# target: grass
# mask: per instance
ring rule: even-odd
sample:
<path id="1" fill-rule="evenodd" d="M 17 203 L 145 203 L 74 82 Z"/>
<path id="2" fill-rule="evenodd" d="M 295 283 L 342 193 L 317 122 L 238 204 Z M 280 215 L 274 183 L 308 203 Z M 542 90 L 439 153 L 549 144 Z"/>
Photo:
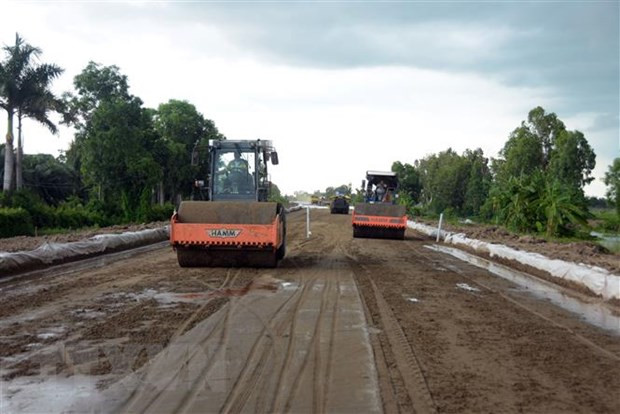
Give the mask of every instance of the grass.
<path id="1" fill-rule="evenodd" d="M 593 230 L 600 233 L 604 234 L 617 235 L 620 233 L 620 217 L 615 210 L 611 209 L 597 209 L 592 211 L 594 218 L 590 222 Z"/>

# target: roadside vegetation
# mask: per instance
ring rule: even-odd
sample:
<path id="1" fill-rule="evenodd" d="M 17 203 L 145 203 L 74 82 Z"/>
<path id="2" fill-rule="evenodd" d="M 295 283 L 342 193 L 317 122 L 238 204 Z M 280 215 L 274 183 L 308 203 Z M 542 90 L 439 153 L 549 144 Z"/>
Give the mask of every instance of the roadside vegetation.
<path id="1" fill-rule="evenodd" d="M 609 168 L 604 180 L 608 190 L 606 199 L 587 199 L 582 188 L 594 179 L 591 174 L 595 164 L 595 154 L 582 132 L 568 130 L 556 114 L 547 112 L 540 106 L 529 111 L 527 119 L 511 132 L 497 158 L 487 158 L 481 149 L 468 150 L 460 155 L 451 149 L 429 155 L 410 164 L 395 161 L 391 169 L 398 174 L 401 185 L 400 201 L 407 206 L 410 214 L 414 216 L 438 217 L 441 212 L 449 220 L 468 218 L 481 222 L 504 226 L 513 232 L 535 234 L 549 238 L 592 239 L 590 232 L 594 229 L 617 234 L 620 212 L 618 197 L 620 177 L 620 157 Z"/>
<path id="2" fill-rule="evenodd" d="M 209 139 L 225 139 L 212 121 L 204 117 L 191 102 L 173 98 L 155 108 L 145 107 L 141 99 L 130 93 L 129 79 L 115 66 L 105 66 L 91 61 L 73 80 L 73 89 L 57 97 L 51 90 L 52 84 L 64 71 L 59 65 L 41 62 L 42 51 L 17 35 L 14 44 L 3 48 L 4 54 L 0 61 L 0 107 L 9 119 L 5 143 L 0 145 L 2 188 L 0 195 L 0 237 L 59 231 L 69 229 L 168 219 L 179 200 L 192 198 L 194 178 L 206 176 L 206 157 L 201 157 L 202 164 L 193 167 L 190 162 L 194 145 L 205 145 Z M 400 200 L 413 216 L 437 217 L 442 212 L 450 221 L 465 218 L 503 226 L 514 232 L 539 234 L 551 238 L 589 238 L 592 230 L 605 234 L 618 234 L 620 219 L 620 157 L 609 167 L 605 179 L 608 191 L 606 200 L 587 200 L 582 189 L 591 181 L 596 156 L 583 133 L 568 130 L 556 115 L 538 107 L 530 111 L 526 119 L 510 133 L 497 158 L 488 158 L 481 149 L 467 150 L 461 154 L 449 149 L 411 162 L 394 161 L 391 169 L 398 174 L 401 183 Z M 47 154 L 23 154 L 23 119 L 32 119 L 48 128 L 51 140 L 61 124 L 72 127 L 76 133 L 68 150 L 57 157 Z M 350 196 L 354 204 L 362 194 L 346 184 L 311 193 L 299 192 L 286 198 L 273 183 L 271 200 L 286 203 L 291 199 L 310 201 L 314 198 L 328 200 L 337 193 Z"/>
<path id="3" fill-rule="evenodd" d="M 193 182 L 196 177 L 205 175 L 208 168 L 205 162 L 197 166 L 190 165 L 191 153 L 196 143 L 204 144 L 211 139 L 225 139 L 213 122 L 199 113 L 193 104 L 183 100 L 171 99 L 155 108 L 146 108 L 139 97 L 131 94 L 128 79 L 117 67 L 90 62 L 73 81 L 74 89 L 57 97 L 51 90 L 52 83 L 64 70 L 55 64 L 40 63 L 42 51 L 16 35 L 14 45 L 3 47 L 4 56 L 0 62 L 0 107 L 7 114 L 8 124 L 5 143 L 0 146 L 0 174 L 3 178 L 0 196 L 0 236 L 26 235 L 61 229 L 169 219 L 176 203 L 192 196 Z M 58 157 L 46 154 L 23 155 L 22 122 L 24 118 L 30 118 L 46 126 L 50 132 L 50 139 L 57 133 L 59 124 L 73 127 L 76 132 L 69 149 Z"/>

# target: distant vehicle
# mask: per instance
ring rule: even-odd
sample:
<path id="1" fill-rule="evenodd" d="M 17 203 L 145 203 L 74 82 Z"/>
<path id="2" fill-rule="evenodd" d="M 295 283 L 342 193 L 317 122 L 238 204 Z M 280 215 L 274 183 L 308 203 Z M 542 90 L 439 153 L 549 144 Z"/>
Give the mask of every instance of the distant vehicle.
<path id="1" fill-rule="evenodd" d="M 259 267 L 275 267 L 284 256 L 286 231 L 284 208 L 280 203 L 268 202 L 271 185 L 268 179 L 267 168 L 268 160 L 274 165 L 278 164 L 277 154 L 270 141 L 260 140 L 228 141 L 211 140 L 208 147 L 210 172 L 207 181 L 198 180 L 194 183 L 206 201 L 183 201 L 171 219 L 170 241 L 177 254 L 178 263 L 182 267 L 240 266 Z M 198 151 L 197 146 L 192 155 L 192 164 L 197 163 Z"/>
<path id="2" fill-rule="evenodd" d="M 329 204 L 328 200 L 323 196 L 312 195 L 311 198 L 311 203 L 312 205 L 325 206 Z"/>
<path id="3" fill-rule="evenodd" d="M 367 171 L 366 180 L 362 180 L 362 189 L 365 189 L 364 202 L 355 205 L 352 217 L 353 237 L 358 238 L 404 239 L 407 223 L 407 219 L 405 206 L 395 204 L 397 198 L 398 180 L 395 172 Z"/>
<path id="4" fill-rule="evenodd" d="M 347 196 L 338 194 L 332 197 L 330 204 L 330 214 L 348 214 L 349 212 L 350 198 Z"/>

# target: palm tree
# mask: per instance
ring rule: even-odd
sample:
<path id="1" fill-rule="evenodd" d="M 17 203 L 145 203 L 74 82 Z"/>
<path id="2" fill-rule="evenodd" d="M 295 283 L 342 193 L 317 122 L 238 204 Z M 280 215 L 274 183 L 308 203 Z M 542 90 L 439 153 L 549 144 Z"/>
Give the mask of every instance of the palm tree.
<path id="1" fill-rule="evenodd" d="M 48 119 L 48 111 L 57 109 L 58 101 L 49 90 L 51 82 L 62 73 L 63 69 L 53 64 L 45 64 L 33 65 L 33 59 L 41 54 L 41 50 L 26 43 L 17 33 L 16 35 L 15 45 L 3 47 L 7 56 L 6 60 L 0 63 L 0 107 L 7 111 L 8 119 L 5 154 L 3 190 L 7 192 L 11 189 L 15 164 L 13 141 L 13 119 L 17 114 L 19 131 L 18 142 L 17 170 L 19 179 L 18 188 L 21 188 L 21 120 L 25 117 L 31 118 L 47 126 L 52 132 L 56 132 L 56 126 Z"/>
<path id="2" fill-rule="evenodd" d="M 50 83 L 55 78 L 63 71 L 54 65 L 42 64 L 37 67 L 29 69 L 25 76 L 19 92 L 19 106 L 17 110 L 18 132 L 16 159 L 15 165 L 16 177 L 16 189 L 20 190 L 23 184 L 22 175 L 22 160 L 23 156 L 22 143 L 22 122 L 23 118 L 30 118 L 35 120 L 47 127 L 53 135 L 57 133 L 57 128 L 55 124 L 50 121 L 48 114 L 50 110 L 61 111 L 61 102 L 49 90 Z"/>

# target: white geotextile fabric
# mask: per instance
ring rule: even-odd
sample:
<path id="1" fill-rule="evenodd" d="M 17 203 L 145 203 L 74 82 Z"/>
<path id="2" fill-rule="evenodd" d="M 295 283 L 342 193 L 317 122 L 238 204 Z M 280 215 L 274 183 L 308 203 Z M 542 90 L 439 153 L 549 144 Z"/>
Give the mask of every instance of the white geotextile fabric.
<path id="1" fill-rule="evenodd" d="M 302 206 L 300 205 L 296 205 L 285 209 L 286 214 L 287 213 L 291 213 L 302 209 Z"/>
<path id="2" fill-rule="evenodd" d="M 0 277 L 4 275 L 37 268 L 74 259 L 91 256 L 108 252 L 122 250 L 162 241 L 169 237 L 169 225 L 165 227 L 134 232 L 127 232 L 120 234 L 107 234 L 97 235 L 87 240 L 67 243 L 45 243 L 34 250 L 9 253 L 0 251 Z M 285 211 L 289 213 L 300 210 L 303 206 L 293 206 Z"/>
<path id="3" fill-rule="evenodd" d="M 7 274 L 23 271 L 69 260 L 114 251 L 132 248 L 165 240 L 168 236 L 169 228 L 167 227 L 115 234 L 107 234 L 97 235 L 86 240 L 66 243 L 45 243 L 32 251 L 8 252 L 0 252 L 0 276 Z"/>
<path id="4" fill-rule="evenodd" d="M 451 233 L 442 230 L 439 238 L 450 244 L 466 246 L 480 252 L 510 260 L 514 260 L 518 262 L 547 272 L 553 276 L 575 282 L 587 287 L 595 293 L 601 295 L 604 299 L 616 298 L 620 299 L 620 276 L 614 274 L 605 269 L 580 263 L 576 263 L 555 259 L 551 259 L 541 254 L 517 250 L 501 244 L 496 244 L 468 238 L 463 233 Z M 427 235 L 437 238 L 437 228 L 412 221 L 408 221 L 408 227 Z"/>

